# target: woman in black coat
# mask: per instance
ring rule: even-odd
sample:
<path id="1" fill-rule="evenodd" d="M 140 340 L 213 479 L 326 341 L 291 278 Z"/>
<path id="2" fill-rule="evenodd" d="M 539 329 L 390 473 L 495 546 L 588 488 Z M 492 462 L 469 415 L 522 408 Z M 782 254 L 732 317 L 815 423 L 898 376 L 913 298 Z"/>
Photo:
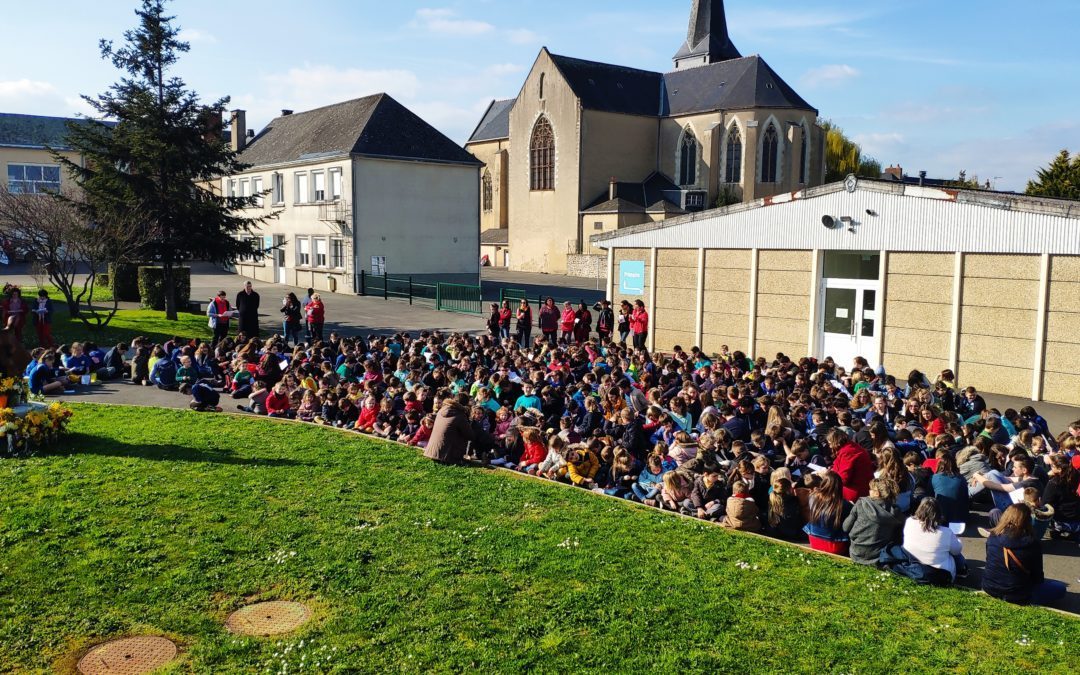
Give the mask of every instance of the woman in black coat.
<path id="1" fill-rule="evenodd" d="M 991 532 L 986 541 L 986 564 L 982 579 L 982 590 L 994 597 L 1016 604 L 1049 604 L 1065 596 L 1066 584 L 1044 578 L 1041 544 L 1033 533 L 1031 509 L 1024 503 L 1010 505 L 1004 512 L 997 526 Z"/>

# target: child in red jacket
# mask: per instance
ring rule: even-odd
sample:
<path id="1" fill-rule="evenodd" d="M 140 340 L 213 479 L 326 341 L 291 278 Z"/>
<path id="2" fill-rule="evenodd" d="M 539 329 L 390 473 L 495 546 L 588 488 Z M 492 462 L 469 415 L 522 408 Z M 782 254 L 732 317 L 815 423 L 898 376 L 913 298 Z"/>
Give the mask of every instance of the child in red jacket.
<path id="1" fill-rule="evenodd" d="M 374 432 L 374 427 L 377 420 L 378 410 L 377 402 L 374 396 L 369 395 L 364 400 L 358 417 L 354 427 L 355 430 L 363 433 L 370 434 Z"/>
<path id="2" fill-rule="evenodd" d="M 535 474 L 540 464 L 546 459 L 547 453 L 547 449 L 541 439 L 541 435 L 538 429 L 531 427 L 522 430 L 522 438 L 525 447 L 519 462 L 518 470 L 526 473 Z"/>
<path id="3" fill-rule="evenodd" d="M 270 394 L 267 395 L 264 403 L 268 416 L 278 418 L 291 418 L 293 415 L 291 408 L 291 404 L 289 395 L 283 382 L 279 382 L 273 388 Z"/>

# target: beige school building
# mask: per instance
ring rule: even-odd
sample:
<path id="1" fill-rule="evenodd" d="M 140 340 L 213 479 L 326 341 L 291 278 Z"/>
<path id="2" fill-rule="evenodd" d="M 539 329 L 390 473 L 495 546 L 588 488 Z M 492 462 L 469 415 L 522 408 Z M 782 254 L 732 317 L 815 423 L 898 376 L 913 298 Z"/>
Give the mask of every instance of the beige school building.
<path id="1" fill-rule="evenodd" d="M 960 384 L 999 394 L 1080 406 L 1080 202 L 1035 198 L 1015 194 L 930 188 L 850 177 L 846 181 L 596 236 L 591 244 L 607 252 L 609 299 L 644 300 L 652 318 L 649 347 L 660 350 L 698 345 L 708 352 L 717 352 L 722 345 L 771 360 L 779 351 L 793 358 L 830 356 L 847 368 L 858 355 L 900 377 L 917 368 L 932 378 L 943 368 L 955 370 Z"/>

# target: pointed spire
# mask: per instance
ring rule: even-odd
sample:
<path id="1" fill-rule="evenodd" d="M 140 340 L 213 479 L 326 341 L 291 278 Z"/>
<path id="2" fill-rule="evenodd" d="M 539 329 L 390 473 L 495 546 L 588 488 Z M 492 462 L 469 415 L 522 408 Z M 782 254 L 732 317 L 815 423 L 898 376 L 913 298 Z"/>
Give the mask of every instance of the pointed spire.
<path id="1" fill-rule="evenodd" d="M 693 0 L 687 39 L 674 58 L 676 69 L 682 69 L 739 58 L 741 54 L 732 43 L 729 37 L 723 0 Z"/>

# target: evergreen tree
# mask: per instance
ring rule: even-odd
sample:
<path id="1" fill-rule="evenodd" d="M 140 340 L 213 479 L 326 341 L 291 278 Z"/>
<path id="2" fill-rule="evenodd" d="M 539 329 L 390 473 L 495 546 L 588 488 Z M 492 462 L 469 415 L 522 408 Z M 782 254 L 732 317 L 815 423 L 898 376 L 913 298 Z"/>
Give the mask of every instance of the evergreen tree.
<path id="1" fill-rule="evenodd" d="M 277 214 L 255 218 L 244 216 L 243 208 L 255 205 L 258 196 L 226 198 L 213 188 L 222 175 L 233 174 L 248 168 L 222 139 L 222 114 L 228 103 L 228 97 L 203 106 L 196 93 L 188 90 L 182 79 L 168 74 L 182 53 L 189 51 L 189 44 L 178 39 L 179 29 L 172 24 L 175 17 L 165 15 L 164 0 L 142 0 L 142 7 L 136 11 L 138 26 L 124 33 L 124 44 L 116 48 L 108 39 L 100 42 L 101 55 L 123 73 L 119 81 L 97 97 L 82 96 L 100 117 L 115 121 L 115 128 L 101 123 L 68 124 L 69 146 L 86 159 L 81 166 L 53 152 L 53 156 L 71 172 L 84 194 L 81 206 L 95 222 L 134 223 L 148 234 L 141 252 L 144 259 L 163 265 L 167 319 L 177 319 L 174 267 L 188 261 L 201 259 L 228 265 L 242 258 L 266 253 L 253 238 L 239 237 Z"/>
<path id="2" fill-rule="evenodd" d="M 1038 170 L 1036 178 L 1028 183 L 1026 190 L 1026 195 L 1080 200 L 1080 155 L 1071 158 L 1068 150 L 1062 150 L 1047 167 Z"/>

